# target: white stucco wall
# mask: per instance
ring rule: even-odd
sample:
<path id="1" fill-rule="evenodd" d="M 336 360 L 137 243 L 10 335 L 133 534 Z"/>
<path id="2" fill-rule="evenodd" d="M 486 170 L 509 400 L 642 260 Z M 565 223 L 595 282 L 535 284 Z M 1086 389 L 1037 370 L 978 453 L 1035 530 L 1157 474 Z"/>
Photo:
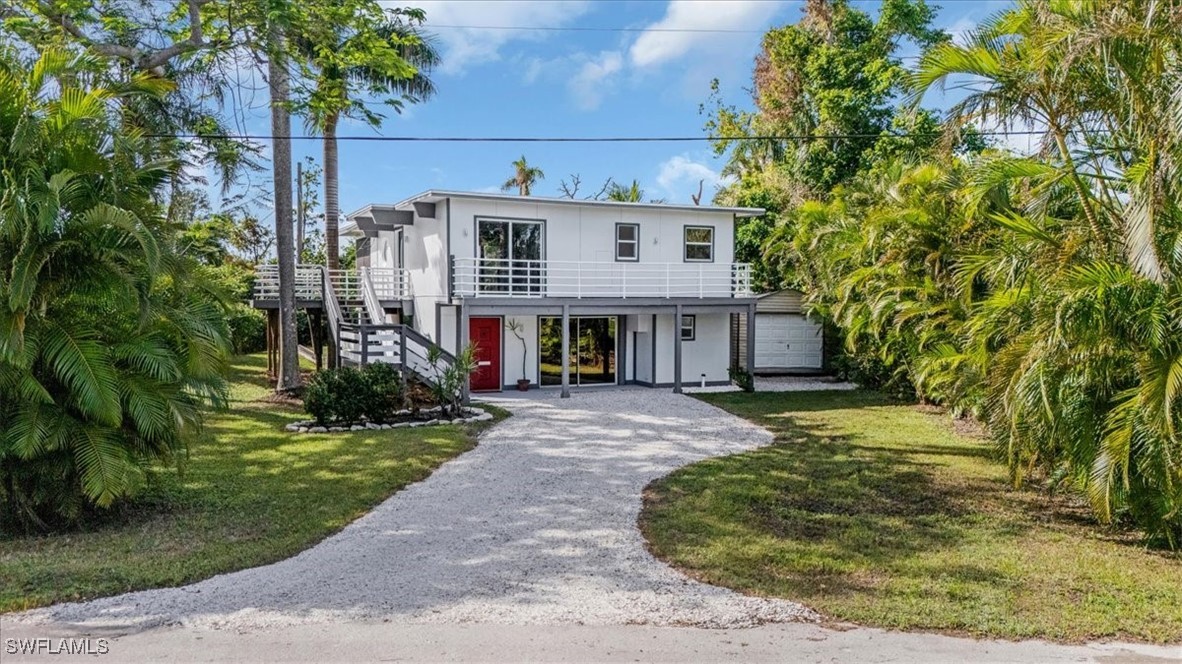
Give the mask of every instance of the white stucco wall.
<path id="1" fill-rule="evenodd" d="M 683 263 L 684 226 L 714 226 L 714 263 L 728 264 L 733 262 L 733 216 L 726 212 L 669 210 L 584 206 L 531 202 L 527 198 L 519 201 L 451 199 L 451 227 L 454 254 L 458 257 L 475 257 L 475 218 L 482 216 L 529 220 L 543 220 L 545 224 L 545 260 L 557 261 L 615 262 L 615 236 L 617 223 L 634 223 L 639 225 L 639 261 L 643 263 Z"/>
<path id="2" fill-rule="evenodd" d="M 538 367 L 538 316 L 509 316 L 503 321 L 506 326 L 512 320 L 519 321 L 523 327 L 520 333 L 525 341 L 525 375 L 535 385 L 539 384 Z M 517 380 L 522 376 L 522 367 L 523 351 L 522 342 L 506 327 L 502 329 L 504 351 L 502 361 L 503 385 L 515 385 Z"/>
<path id="3" fill-rule="evenodd" d="M 699 383 L 704 372 L 707 382 L 727 381 L 729 359 L 729 316 L 725 314 L 696 314 L 696 340 L 682 342 L 682 385 L 695 385 Z M 674 315 L 658 315 L 656 338 L 657 354 L 657 383 L 662 384 L 672 383 L 674 379 Z"/>

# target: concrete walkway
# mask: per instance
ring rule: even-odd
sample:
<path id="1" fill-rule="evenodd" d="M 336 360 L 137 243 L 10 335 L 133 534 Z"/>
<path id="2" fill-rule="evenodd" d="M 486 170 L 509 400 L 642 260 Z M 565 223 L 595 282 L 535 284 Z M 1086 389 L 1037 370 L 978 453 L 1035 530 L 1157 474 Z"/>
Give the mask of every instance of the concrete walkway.
<path id="1" fill-rule="evenodd" d="M 694 399 L 656 390 L 579 391 L 572 399 L 518 398 L 501 401 L 515 416 L 487 432 L 476 449 L 444 465 L 428 479 L 401 492 L 331 538 L 291 559 L 181 587 L 141 592 L 79 604 L 65 604 L 0 619 L 0 660 L 25 661 L 7 639 L 87 634 L 105 639 L 114 661 L 349 661 L 378 659 L 531 661 L 656 660 L 830 661 L 834 659 L 932 661 L 1075 661 L 1133 657 L 1161 659 L 1182 653 L 1169 649 L 1121 645 L 1069 647 L 1033 642 L 1015 644 L 862 629 L 836 631 L 808 623 L 816 616 L 794 602 L 750 597 L 693 581 L 649 556 L 635 524 L 644 485 L 685 463 L 768 444 L 770 433 Z M 40 655 L 32 660 L 69 661 L 59 655 Z"/>

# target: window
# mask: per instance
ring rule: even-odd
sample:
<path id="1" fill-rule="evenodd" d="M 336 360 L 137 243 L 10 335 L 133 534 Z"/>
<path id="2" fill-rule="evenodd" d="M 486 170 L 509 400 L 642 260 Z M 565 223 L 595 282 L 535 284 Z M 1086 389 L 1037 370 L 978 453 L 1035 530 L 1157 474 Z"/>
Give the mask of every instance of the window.
<path id="1" fill-rule="evenodd" d="M 686 226 L 684 238 L 684 260 L 688 262 L 698 261 L 705 262 L 713 261 L 714 227 Z"/>
<path id="2" fill-rule="evenodd" d="M 543 226 L 542 221 L 492 218 L 477 218 L 476 251 L 481 260 L 478 278 L 478 287 L 481 292 L 500 292 L 534 294 L 540 293 L 542 284 Z"/>
<path id="3" fill-rule="evenodd" d="M 639 229 L 639 224 L 619 223 L 616 226 L 616 261 L 638 261 Z"/>
<path id="4" fill-rule="evenodd" d="M 696 315 L 683 315 L 681 318 L 680 333 L 681 339 L 684 341 L 694 341 L 696 337 Z"/>

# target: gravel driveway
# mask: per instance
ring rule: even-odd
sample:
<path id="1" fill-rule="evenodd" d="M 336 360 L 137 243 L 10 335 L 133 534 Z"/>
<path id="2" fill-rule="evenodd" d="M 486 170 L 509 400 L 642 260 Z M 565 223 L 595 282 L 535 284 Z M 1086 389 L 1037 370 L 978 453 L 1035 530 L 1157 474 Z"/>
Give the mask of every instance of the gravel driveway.
<path id="1" fill-rule="evenodd" d="M 470 623 L 596 625 L 630 624 L 731 627 L 814 618 L 806 608 L 788 601 L 753 598 L 691 580 L 651 557 L 636 526 L 641 491 L 650 481 L 692 461 L 766 445 L 772 438 L 767 432 L 695 399 L 658 390 L 611 389 L 579 392 L 565 401 L 550 394 L 499 401 L 515 415 L 483 434 L 479 447 L 444 465 L 423 482 L 405 489 L 336 535 L 293 558 L 272 565 L 224 575 L 184 587 L 140 592 L 78 604 L 64 604 L 13 617 L 20 621 L 71 623 L 92 627 L 130 627 L 171 623 L 240 629 L 311 622 L 382 620 L 403 623 Z"/>

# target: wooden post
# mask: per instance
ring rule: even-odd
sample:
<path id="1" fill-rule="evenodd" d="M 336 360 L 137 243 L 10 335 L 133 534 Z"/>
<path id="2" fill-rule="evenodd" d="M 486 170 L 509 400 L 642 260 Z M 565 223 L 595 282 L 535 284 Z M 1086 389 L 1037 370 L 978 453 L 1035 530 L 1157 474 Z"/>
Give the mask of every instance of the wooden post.
<path id="1" fill-rule="evenodd" d="M 368 363 L 368 353 L 369 349 L 368 340 L 368 328 L 364 325 L 359 325 L 358 329 L 361 346 L 361 366 L 365 367 Z"/>
<path id="2" fill-rule="evenodd" d="M 309 311 L 310 322 L 310 326 L 312 330 L 312 341 L 317 371 L 323 370 L 323 348 L 324 342 L 323 315 L 321 311 Z"/>
<path id="3" fill-rule="evenodd" d="M 279 367 L 279 313 L 277 309 L 269 309 L 267 312 L 267 321 L 266 340 L 268 360 L 268 374 L 273 378 L 278 375 Z"/>
<path id="4" fill-rule="evenodd" d="M 673 391 L 678 394 L 682 393 L 682 337 L 681 333 L 682 321 L 682 305 L 678 304 L 675 307 L 675 314 L 673 327 L 674 339 L 674 384 Z"/>
<path id="5" fill-rule="evenodd" d="M 407 358 L 405 325 L 403 324 L 398 327 L 399 341 L 399 354 L 400 382 L 403 394 L 406 395 L 407 381 L 407 373 L 409 369 L 407 365 Z M 404 399 L 408 397 L 404 396 Z"/>
<path id="6" fill-rule="evenodd" d="M 570 317 L 568 304 L 562 305 L 562 357 L 561 390 L 560 398 L 570 398 L 570 379 L 569 370 L 570 338 L 569 327 Z"/>

